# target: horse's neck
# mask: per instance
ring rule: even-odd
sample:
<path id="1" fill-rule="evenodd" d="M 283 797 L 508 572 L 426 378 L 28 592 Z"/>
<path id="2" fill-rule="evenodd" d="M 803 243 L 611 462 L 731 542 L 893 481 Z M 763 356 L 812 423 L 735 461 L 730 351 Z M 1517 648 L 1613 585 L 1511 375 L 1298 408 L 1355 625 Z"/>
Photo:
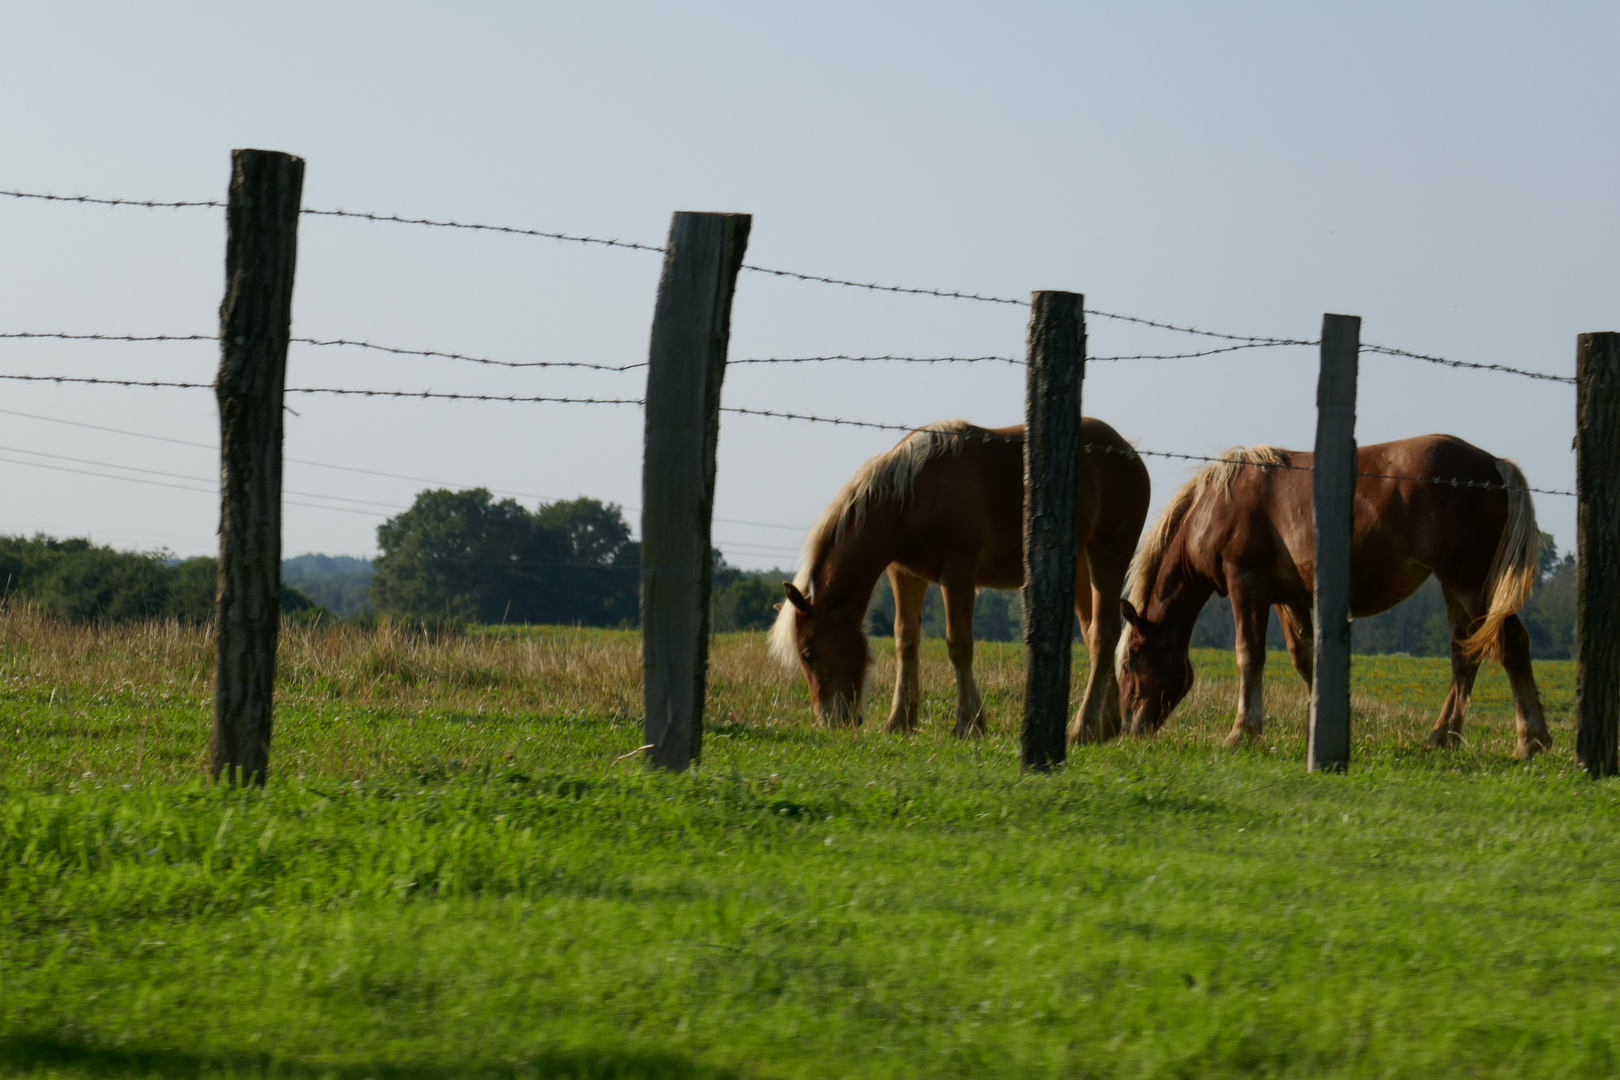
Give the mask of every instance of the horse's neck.
<path id="1" fill-rule="evenodd" d="M 1172 541 L 1161 560 L 1151 594 L 1147 615 L 1153 621 L 1185 630 L 1185 637 L 1190 641 L 1193 624 L 1216 588 L 1216 582 L 1194 568 L 1187 546 L 1187 531 L 1184 527 Z"/>
<path id="2" fill-rule="evenodd" d="M 859 608 L 863 615 L 870 601 L 878 579 L 888 567 L 892 557 L 887 545 L 879 540 L 889 530 L 872 528 L 872 522 L 869 515 L 861 530 L 850 529 L 827 553 L 817 574 L 815 603 L 817 607 L 830 609 Z"/>

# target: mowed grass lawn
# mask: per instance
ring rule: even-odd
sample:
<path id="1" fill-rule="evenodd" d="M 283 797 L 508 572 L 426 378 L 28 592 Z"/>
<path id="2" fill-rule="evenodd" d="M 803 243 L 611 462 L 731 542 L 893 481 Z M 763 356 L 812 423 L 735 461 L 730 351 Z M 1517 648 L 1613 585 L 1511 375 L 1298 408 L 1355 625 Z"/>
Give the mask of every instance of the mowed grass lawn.
<path id="1" fill-rule="evenodd" d="M 829 1077 L 1614 1076 L 1620 1002 L 1620 848 L 1615 785 L 1590 783 L 1571 758 L 1569 664 L 1538 667 L 1558 745 L 1531 765 L 1512 762 L 1511 710 L 1499 672 L 1483 675 L 1464 750 L 1441 754 L 1416 749 L 1445 690 L 1443 661 L 1357 658 L 1357 762 L 1348 777 L 1304 774 L 1304 690 L 1281 655 L 1271 658 L 1272 737 L 1259 747 L 1221 750 L 1234 699 L 1230 654 L 1199 653 L 1200 687 L 1160 738 L 1079 750 L 1058 774 L 1023 778 L 1015 768 L 1020 649 L 980 647 L 992 736 L 974 744 L 949 738 L 950 676 L 938 643 L 926 646 L 926 728 L 914 737 L 812 728 L 801 680 L 770 665 L 758 634 L 718 640 L 704 765 L 687 776 L 647 775 L 637 758 L 640 648 L 634 634 L 546 629 L 424 643 L 393 632 L 288 632 L 271 783 L 266 791 L 217 790 L 199 779 L 210 702 L 208 641 L 177 627 L 69 630 L 13 610 L 0 623 L 0 1075 L 83 1077 Z M 891 676 L 885 655 L 872 680 L 880 721 Z"/>

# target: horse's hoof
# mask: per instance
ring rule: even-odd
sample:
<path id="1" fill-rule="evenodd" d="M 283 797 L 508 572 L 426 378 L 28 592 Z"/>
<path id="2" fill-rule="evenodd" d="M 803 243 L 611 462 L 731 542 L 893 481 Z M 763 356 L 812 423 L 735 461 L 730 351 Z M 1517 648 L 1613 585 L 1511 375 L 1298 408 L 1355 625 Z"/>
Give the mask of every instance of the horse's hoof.
<path id="1" fill-rule="evenodd" d="M 1526 737 L 1521 737 L 1517 742 L 1513 756 L 1517 759 L 1523 761 L 1528 761 L 1537 754 L 1551 748 L 1551 737 L 1549 732 L 1542 732 Z"/>
<path id="2" fill-rule="evenodd" d="M 958 722 L 954 729 L 954 735 L 960 739 L 975 739 L 982 738 L 987 734 L 982 719 L 977 719 L 970 721 L 963 720 Z"/>
<path id="3" fill-rule="evenodd" d="M 1258 739 L 1259 733 L 1251 731 L 1245 728 L 1239 727 L 1231 731 L 1223 741 L 1223 745 L 1228 748 L 1234 748 L 1242 746 L 1249 738 Z"/>
<path id="4" fill-rule="evenodd" d="M 1423 740 L 1422 747 L 1429 749 L 1454 749 L 1462 743 L 1460 733 L 1448 728 L 1432 730 L 1428 736 Z"/>
<path id="5" fill-rule="evenodd" d="M 889 733 L 908 734 L 914 732 L 918 726 L 915 715 L 909 716 L 901 713 L 891 714 L 885 725 L 884 730 Z"/>

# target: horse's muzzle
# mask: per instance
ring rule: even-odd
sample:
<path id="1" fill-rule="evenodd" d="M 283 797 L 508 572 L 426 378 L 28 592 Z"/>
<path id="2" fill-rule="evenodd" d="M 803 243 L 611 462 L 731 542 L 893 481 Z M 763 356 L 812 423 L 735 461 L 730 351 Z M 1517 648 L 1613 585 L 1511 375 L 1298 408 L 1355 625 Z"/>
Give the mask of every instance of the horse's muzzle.
<path id="1" fill-rule="evenodd" d="M 861 703 L 858 696 L 854 698 L 841 694 L 834 694 L 820 711 L 819 719 L 822 724 L 829 727 L 840 726 L 861 726 Z"/>

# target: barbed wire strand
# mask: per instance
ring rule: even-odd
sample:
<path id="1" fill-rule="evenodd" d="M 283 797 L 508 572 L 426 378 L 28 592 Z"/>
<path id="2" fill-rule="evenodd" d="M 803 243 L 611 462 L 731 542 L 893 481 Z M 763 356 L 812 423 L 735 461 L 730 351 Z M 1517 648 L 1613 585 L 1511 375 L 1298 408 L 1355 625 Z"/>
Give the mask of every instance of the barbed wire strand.
<path id="1" fill-rule="evenodd" d="M 777 411 L 737 407 L 722 407 L 720 411 L 739 414 L 892 431 L 928 431 L 932 434 L 989 441 L 1022 439 L 1021 435 L 1013 436 L 982 430 L 969 432 L 943 431 L 927 426 L 915 427 L 877 422 L 823 417 Z M 1237 464 L 1250 467 L 1282 469 L 1301 472 L 1312 472 L 1312 468 L 1280 463 L 1235 462 L 1224 457 L 1120 447 L 1107 444 L 1081 443 L 1081 450 L 1203 463 Z M 1439 484 L 1447 486 L 1504 490 L 1516 490 L 1518 486 L 1457 479 L 1363 472 L 1356 474 L 1363 477 Z M 1524 490 L 1541 494 L 1577 497 L 1575 492 L 1526 486 Z"/>
<path id="2" fill-rule="evenodd" d="M 542 230 L 365 212 L 304 208 L 302 214 L 432 227 L 494 232 L 665 254 L 663 246 Z M 1028 300 L 943 289 L 880 284 L 745 264 L 741 269 L 765 275 L 886 293 L 918 295 L 1012 306 L 1029 307 Z M 148 200 L 107 199 L 84 196 L 62 196 L 7 190 L 0 193 L 15 198 L 154 208 L 203 207 L 222 208 L 225 204 L 218 201 L 159 202 Z M 1292 343 L 1290 339 L 1220 333 L 1172 323 L 1098 310 L 1087 309 L 1088 315 L 1185 333 L 1238 341 L 1264 342 L 1277 344 Z"/>
<path id="3" fill-rule="evenodd" d="M 0 195 L 14 198 L 115 206 L 131 206 L 147 208 L 224 208 L 227 204 L 214 200 L 180 201 L 162 201 L 82 196 L 70 196 L 9 190 L 0 190 Z"/>
<path id="4" fill-rule="evenodd" d="M 568 368 L 620 372 L 644 368 L 648 366 L 646 361 L 621 365 L 611 365 L 580 361 L 507 361 L 436 350 L 414 349 L 382 345 L 366 341 L 340 338 L 321 339 L 299 337 L 289 339 L 293 342 L 314 346 L 347 346 L 399 355 L 438 358 L 511 368 Z"/>
<path id="5" fill-rule="evenodd" d="M 36 340 L 41 339 L 79 341 L 136 342 L 180 342 L 201 341 L 218 342 L 218 334 L 191 334 L 187 335 L 157 334 L 148 335 L 130 334 L 117 335 L 112 334 L 57 332 L 0 332 L 0 339 Z"/>
<path id="6" fill-rule="evenodd" d="M 427 391 L 400 391 L 350 388 L 288 387 L 286 393 L 315 394 L 413 399 L 457 400 L 489 402 L 624 405 L 645 406 L 645 399 L 619 399 L 473 394 Z M 878 422 L 827 417 L 735 406 L 722 406 L 720 412 L 870 429 L 909 432 L 928 428 Z M 0 379 L 153 388 L 213 389 L 213 384 L 108 379 L 83 377 L 0 374 Z M 1224 458 L 1171 452 L 1114 448 L 1099 444 L 1083 444 L 1082 449 L 1208 463 L 1226 462 Z M 1502 488 L 1506 485 L 1440 478 L 1430 478 L 1388 474 L 1359 473 L 1366 477 L 1443 484 L 1458 487 Z M 987 432 L 958 433 L 935 431 L 939 434 L 982 439 L 1019 438 Z M 1527 487 L 1528 492 L 1575 497 L 1575 492 Z M 1292 465 L 1256 465 L 1255 467 L 1284 468 L 1307 472 L 1312 470 Z"/>
<path id="7" fill-rule="evenodd" d="M 1459 368 L 1513 374 L 1533 379 L 1575 385 L 1579 380 L 1573 376 L 1563 376 L 1498 364 L 1488 364 L 1457 360 L 1384 346 L 1365 344 L 1360 347 L 1363 352 L 1414 359 L 1438 365 Z"/>
<path id="8" fill-rule="evenodd" d="M 404 391 L 346 388 L 310 387 L 286 387 L 284 393 L 345 395 L 352 396 L 527 403 L 629 405 L 645 405 L 644 399 L 611 399 L 579 397 L 473 394 L 427 391 Z M 2 380 L 94 385 L 111 385 L 127 387 L 163 389 L 214 389 L 215 384 L 150 380 L 132 380 L 89 377 L 0 374 Z"/>
<path id="9" fill-rule="evenodd" d="M 359 339 L 294 337 L 289 342 L 320 347 L 335 346 L 352 347 L 397 355 L 447 359 L 508 368 L 567 368 L 620 372 L 646 368 L 646 361 L 617 365 L 580 361 L 508 361 L 441 350 L 419 349 L 385 345 Z M 994 362 L 1023 367 L 1025 361 L 1015 357 L 999 356 L 957 357 L 918 357 L 887 354 L 879 355 L 834 354 L 822 356 L 745 358 L 728 361 L 731 365 L 754 364 L 795 364 L 833 362 L 893 362 L 926 364 Z M 1446 367 L 1520 375 L 1531 379 L 1574 385 L 1578 380 L 1573 376 L 1563 376 L 1504 365 L 1464 361 L 1374 344 L 1361 345 L 1362 352 L 1417 360 Z M 1087 362 L 1108 362 L 1189 359 L 1259 348 L 1318 346 L 1320 342 L 1288 339 L 1234 338 L 1240 343 L 1211 349 L 1176 353 L 1087 356 Z M 217 334 L 114 334 L 58 332 L 0 332 L 0 339 L 35 340 L 43 339 L 118 342 L 171 342 L 218 341 Z"/>
<path id="10" fill-rule="evenodd" d="M 430 227 L 492 232 L 541 238 L 590 245 L 596 245 L 665 254 L 666 249 L 660 246 L 616 239 L 516 227 L 419 218 L 407 218 L 402 216 L 332 209 L 328 210 L 305 208 L 299 212 L 306 215 L 358 219 L 376 222 L 406 224 Z"/>
<path id="11" fill-rule="evenodd" d="M 525 228 L 332 209 L 303 208 L 301 214 L 500 233 L 666 254 L 665 247 L 630 241 Z M 928 296 L 1016 306 L 1030 306 L 1027 300 L 950 290 L 864 282 L 746 264 L 741 269 L 766 275 L 872 291 Z M 1210 331 L 1192 326 L 1096 309 L 1086 309 L 1086 315 L 1186 334 L 1239 342 L 1249 346 L 1317 346 L 1317 341 Z M 216 200 L 165 201 L 57 195 L 0 189 L 0 195 L 21 199 L 149 208 L 223 208 L 226 204 Z M 1574 384 L 1577 379 L 1503 365 L 1461 361 L 1384 346 L 1363 345 L 1364 351 L 1415 359 L 1443 366 L 1514 374 L 1537 380 Z M 566 362 L 519 364 L 430 351 L 395 349 L 362 342 L 302 340 L 309 344 L 347 344 L 410 355 L 439 356 L 507 366 L 569 366 L 619 370 L 630 369 Z M 206 336 L 117 337 L 98 335 L 2 335 L 8 337 L 32 336 L 79 337 L 94 340 L 207 340 Z M 1197 353 L 1092 358 L 1099 361 L 1115 359 L 1168 359 L 1212 355 L 1220 350 Z"/>
<path id="12" fill-rule="evenodd" d="M 793 364 L 831 362 L 893 362 L 927 364 L 995 362 L 1024 367 L 1027 361 L 1015 357 L 995 356 L 962 357 L 954 356 L 919 357 L 895 355 L 867 355 L 836 354 L 824 356 L 751 358 L 729 360 L 727 366 L 741 364 Z M 1140 354 L 1087 356 L 1087 362 L 1111 362 L 1145 360 L 1170 360 L 1202 357 L 1250 349 L 1300 345 L 1316 346 L 1318 342 L 1272 341 L 1255 341 L 1198 351 L 1161 354 Z"/>
<path id="13" fill-rule="evenodd" d="M 621 372 L 647 367 L 646 361 L 623 365 L 611 365 L 580 361 L 508 361 L 438 350 L 406 348 L 379 344 L 363 340 L 339 338 L 290 337 L 290 343 L 322 347 L 331 346 L 351 347 L 398 355 L 447 359 L 508 368 L 571 368 Z M 115 342 L 184 342 L 197 341 L 218 342 L 218 336 L 209 334 L 174 335 L 170 334 L 141 335 L 137 334 L 120 335 L 92 333 L 44 332 L 0 332 L 0 339 L 92 341 Z"/>

